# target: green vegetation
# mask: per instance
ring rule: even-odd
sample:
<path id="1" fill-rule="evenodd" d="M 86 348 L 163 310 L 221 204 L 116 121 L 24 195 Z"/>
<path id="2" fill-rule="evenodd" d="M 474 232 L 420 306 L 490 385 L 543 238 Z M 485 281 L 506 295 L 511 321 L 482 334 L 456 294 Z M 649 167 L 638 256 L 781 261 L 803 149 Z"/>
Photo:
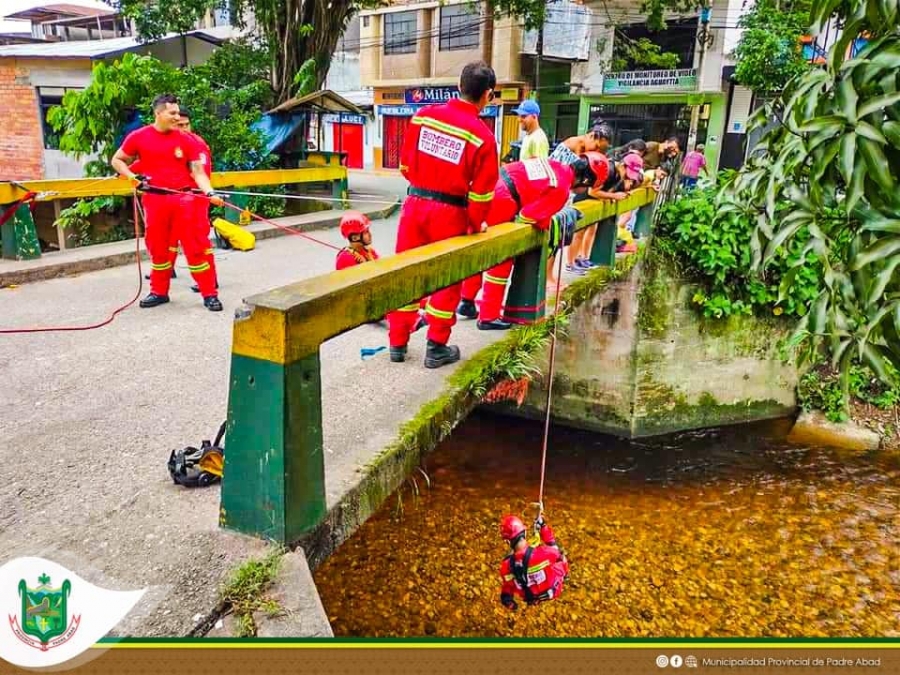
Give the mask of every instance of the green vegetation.
<path id="1" fill-rule="evenodd" d="M 761 95 L 780 92 L 790 80 L 809 69 L 812 65 L 803 58 L 799 40 L 807 31 L 810 8 L 810 0 L 758 0 L 751 9 L 742 15 L 738 23 L 744 31 L 734 53 L 736 63 L 735 81 Z"/>
<path id="2" fill-rule="evenodd" d="M 876 377 L 870 369 L 858 363 L 850 365 L 848 380 L 849 400 L 843 394 L 840 375 L 823 363 L 811 370 L 802 377 L 798 385 L 798 402 L 804 410 L 818 409 L 823 411 L 828 419 L 834 422 L 846 422 L 850 416 L 849 402 L 856 401 L 869 404 L 881 410 L 893 409 L 900 401 L 900 387 L 886 384 Z M 892 372 L 892 377 L 896 378 L 897 372 Z"/>
<path id="3" fill-rule="evenodd" d="M 671 258 L 683 274 L 701 284 L 703 289 L 695 294 L 693 301 L 707 318 L 722 318 L 737 314 L 804 316 L 819 292 L 822 268 L 815 255 L 806 249 L 809 232 L 800 232 L 792 242 L 776 252 L 763 270 L 754 270 L 752 264 L 752 238 L 757 222 L 744 213 L 732 211 L 718 217 L 715 188 L 693 190 L 663 207 L 654 246 L 658 253 Z M 785 217 L 793 205 L 784 199 L 776 208 L 780 216 Z M 839 211 L 835 211 L 833 218 L 841 218 Z M 781 288 L 786 279 L 790 283 Z"/>
<path id="4" fill-rule="evenodd" d="M 252 613 L 262 611 L 272 617 L 281 612 L 279 605 L 265 594 L 276 578 L 285 550 L 276 546 L 262 559 L 249 560 L 235 570 L 221 592 L 221 602 L 226 611 L 231 610 L 236 617 L 239 637 L 254 637 L 257 629 Z"/>
<path id="5" fill-rule="evenodd" d="M 842 35 L 829 50 L 826 67 L 811 69 L 791 80 L 781 97 L 759 110 L 750 123 L 754 129 L 776 120 L 780 122 L 763 137 L 759 155 L 754 156 L 734 179 L 727 182 L 719 198 L 715 226 L 739 214 L 754 224 L 750 240 L 753 269 L 764 270 L 785 251 L 802 245 L 801 254 L 783 276 L 778 297 L 793 293 L 795 285 L 804 283 L 811 253 L 821 267 L 816 295 L 808 313 L 802 315 L 790 345 L 799 363 L 817 363 L 824 353 L 841 376 L 843 399 L 849 396 L 853 363 L 864 362 L 885 385 L 893 385 L 900 363 L 900 283 L 895 272 L 900 262 L 900 191 L 897 187 L 900 156 L 900 28 L 897 3 L 866 0 L 851 3 L 813 0 L 811 34 L 816 35 L 834 18 L 842 24 Z M 847 54 L 852 41 L 865 33 L 869 42 L 853 59 Z M 790 209 L 778 208 L 787 201 Z"/>

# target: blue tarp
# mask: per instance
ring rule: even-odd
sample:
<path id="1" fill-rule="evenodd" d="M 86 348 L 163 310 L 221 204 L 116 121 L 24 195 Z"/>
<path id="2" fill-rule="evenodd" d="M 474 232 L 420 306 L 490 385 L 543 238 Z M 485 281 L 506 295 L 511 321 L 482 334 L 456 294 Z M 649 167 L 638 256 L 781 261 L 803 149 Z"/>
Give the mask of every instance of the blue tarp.
<path id="1" fill-rule="evenodd" d="M 275 153 L 282 145 L 286 143 L 303 123 L 306 113 L 274 113 L 264 115 L 251 125 L 252 129 L 260 133 L 265 143 L 265 154 Z"/>

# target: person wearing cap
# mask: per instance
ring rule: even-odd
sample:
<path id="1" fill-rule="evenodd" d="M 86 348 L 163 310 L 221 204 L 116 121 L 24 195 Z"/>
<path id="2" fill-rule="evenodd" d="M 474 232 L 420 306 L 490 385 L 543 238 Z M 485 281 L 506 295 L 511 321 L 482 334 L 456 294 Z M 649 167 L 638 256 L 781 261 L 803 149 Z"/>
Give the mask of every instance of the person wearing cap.
<path id="1" fill-rule="evenodd" d="M 525 100 L 512 112 L 519 116 L 519 125 L 526 135 L 522 142 L 519 161 L 536 158 L 545 159 L 549 157 L 549 141 L 545 133 L 539 124 L 540 108 L 537 102 L 532 100 Z"/>
<path id="2" fill-rule="evenodd" d="M 642 154 L 639 150 L 633 149 L 626 154 L 622 161 L 620 169 L 623 180 L 622 183 L 623 191 L 626 193 L 643 185 L 645 181 L 644 166 Z M 620 229 L 624 228 L 632 232 L 636 215 L 636 210 L 631 210 L 621 214 L 617 222 L 617 228 Z"/>
<path id="3" fill-rule="evenodd" d="M 566 556 L 561 550 L 549 525 L 541 514 L 535 521 L 533 529 L 538 530 L 541 544 L 533 548 L 527 541 L 527 531 L 523 521 L 515 515 L 507 515 L 502 518 L 500 524 L 500 534 L 511 550 L 500 565 L 501 586 L 500 601 L 503 606 L 514 611 L 519 607 L 516 598 L 524 599 L 527 605 L 532 605 L 557 598 L 562 592 L 564 582 L 568 575 L 569 565 Z"/>
<path id="4" fill-rule="evenodd" d="M 699 177 L 699 172 L 702 170 L 705 176 L 709 176 L 706 159 L 703 153 L 704 149 L 704 144 L 698 144 L 695 149 L 687 154 L 684 159 L 681 166 L 681 186 L 687 190 L 693 189 L 696 185 Z"/>

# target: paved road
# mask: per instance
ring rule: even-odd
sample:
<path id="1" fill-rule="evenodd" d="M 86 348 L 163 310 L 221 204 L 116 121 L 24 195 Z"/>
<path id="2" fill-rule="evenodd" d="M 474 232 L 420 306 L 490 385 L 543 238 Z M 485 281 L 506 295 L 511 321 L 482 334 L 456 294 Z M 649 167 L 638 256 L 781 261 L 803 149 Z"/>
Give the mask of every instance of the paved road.
<path id="1" fill-rule="evenodd" d="M 217 588 L 225 571 L 262 548 L 255 540 L 220 531 L 217 526 L 219 488 L 188 490 L 171 484 L 165 464 L 171 450 L 212 437 L 225 416 L 233 310 L 245 296 L 332 270 L 335 252 L 296 236 L 261 242 L 255 252 L 217 252 L 225 312 L 209 313 L 191 290 L 184 259 L 178 259 L 179 278 L 173 282 L 171 304 L 149 310 L 134 307 L 121 314 L 111 326 L 92 331 L 0 337 L 2 433 L 0 437 L 0 562 L 21 555 L 39 555 L 59 562 L 99 585 L 117 589 L 151 588 L 144 600 L 116 633 L 144 635 L 184 635 L 193 627 L 192 617 L 214 607 Z M 428 371 L 423 368 L 424 330 L 413 337 L 410 362 L 390 365 L 386 351 L 362 363 L 358 349 L 387 343 L 384 329 L 366 326 L 331 341 L 322 348 L 327 487 L 329 506 L 356 480 L 357 470 L 394 438 L 400 424 L 441 391 L 448 369 Z M 134 294 L 138 276 L 135 264 L 83 275 L 0 290 L 0 327 L 78 324 L 97 321 Z M 373 225 L 375 247 L 387 255 L 394 249 L 396 216 Z M 459 325 L 456 342 L 470 355 L 495 334 L 482 334 L 469 323 Z M 392 179 L 362 175 L 352 183 L 356 192 L 385 191 Z M 341 238 L 332 229 L 316 235 L 337 245 Z"/>

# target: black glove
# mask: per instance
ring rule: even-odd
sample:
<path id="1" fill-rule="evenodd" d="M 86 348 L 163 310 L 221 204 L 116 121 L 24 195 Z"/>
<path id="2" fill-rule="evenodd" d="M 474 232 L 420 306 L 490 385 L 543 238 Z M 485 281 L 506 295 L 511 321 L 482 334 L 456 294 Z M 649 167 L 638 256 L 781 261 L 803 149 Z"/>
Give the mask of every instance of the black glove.
<path id="1" fill-rule="evenodd" d="M 534 522 L 534 526 L 535 530 L 539 532 L 547 523 L 542 514 L 536 518 Z"/>
<path id="2" fill-rule="evenodd" d="M 135 190 L 140 192 L 148 190 L 150 187 L 150 177 L 142 174 L 135 174 L 133 178 L 135 182 Z"/>
<path id="3" fill-rule="evenodd" d="M 505 594 L 501 594 L 501 604 L 508 609 L 515 611 L 518 609 L 518 605 L 514 599 L 512 595 Z"/>

